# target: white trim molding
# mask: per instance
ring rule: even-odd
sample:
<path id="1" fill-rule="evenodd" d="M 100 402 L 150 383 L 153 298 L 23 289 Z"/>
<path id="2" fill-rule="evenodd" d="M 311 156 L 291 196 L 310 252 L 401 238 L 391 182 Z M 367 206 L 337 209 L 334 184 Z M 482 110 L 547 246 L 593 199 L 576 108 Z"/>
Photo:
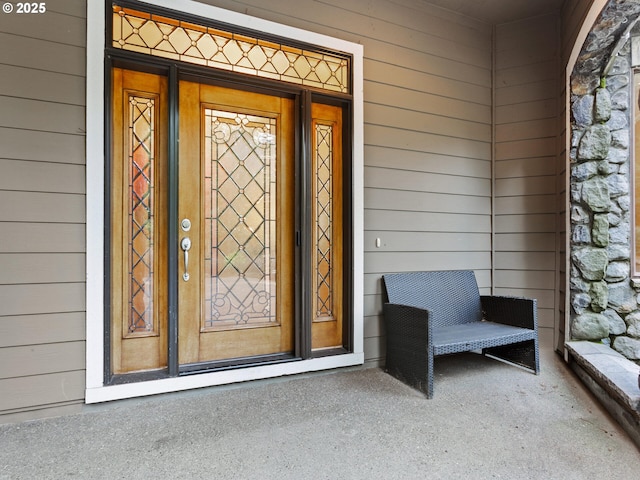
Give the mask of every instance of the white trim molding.
<path id="1" fill-rule="evenodd" d="M 353 243 L 353 273 L 354 277 L 353 298 L 353 353 L 271 365 L 267 365 L 119 385 L 104 385 L 105 333 L 104 320 L 104 260 L 105 256 L 104 231 L 104 154 L 105 150 L 104 121 L 105 76 L 104 65 L 106 0 L 90 0 L 87 4 L 86 176 L 87 187 L 86 206 L 86 382 L 85 400 L 87 404 L 233 383 L 359 365 L 364 362 L 364 205 L 363 160 L 364 154 L 363 91 L 363 49 L 362 45 L 206 5 L 193 0 L 145 0 L 144 3 L 159 6 L 290 39 L 352 54 L 353 96 Z"/>
<path id="2" fill-rule="evenodd" d="M 596 21 L 598 16 L 609 0 L 594 0 L 587 13 L 575 40 L 565 70 L 565 76 L 564 81 L 565 89 L 565 164 L 566 168 L 565 183 L 565 191 L 570 192 L 571 173 L 569 156 L 571 149 L 571 76 L 581 50 L 588 35 Z M 566 194 L 565 199 L 565 211 L 567 212 L 565 220 L 565 263 L 564 267 L 566 274 L 565 282 L 564 317 L 564 344 L 570 340 L 571 306 L 570 284 L 571 252 L 571 216 L 570 195 Z M 568 361 L 568 351 L 565 347 L 563 354 L 566 361 Z"/>

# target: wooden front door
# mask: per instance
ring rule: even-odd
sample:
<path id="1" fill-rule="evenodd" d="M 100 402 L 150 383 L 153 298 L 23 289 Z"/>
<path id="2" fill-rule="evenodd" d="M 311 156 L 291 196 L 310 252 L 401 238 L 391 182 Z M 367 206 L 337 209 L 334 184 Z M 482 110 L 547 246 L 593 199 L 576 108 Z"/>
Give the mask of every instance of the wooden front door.
<path id="1" fill-rule="evenodd" d="M 291 99 L 184 81 L 179 82 L 179 218 L 180 256 L 178 297 L 179 365 L 293 352 L 294 270 L 294 103 Z"/>

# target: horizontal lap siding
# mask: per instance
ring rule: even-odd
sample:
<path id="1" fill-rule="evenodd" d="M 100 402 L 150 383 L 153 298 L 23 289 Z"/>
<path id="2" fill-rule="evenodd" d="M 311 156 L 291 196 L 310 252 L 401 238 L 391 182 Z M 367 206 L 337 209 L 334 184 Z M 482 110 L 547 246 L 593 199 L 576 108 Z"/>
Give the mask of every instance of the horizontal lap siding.
<path id="1" fill-rule="evenodd" d="M 209 4 L 364 44 L 365 240 L 365 358 L 367 362 L 381 362 L 384 356 L 384 334 L 380 277 L 386 272 L 424 269 L 475 268 L 488 289 L 491 257 L 491 28 L 486 25 L 426 4 L 409 0 L 352 0 L 298 1 L 294 10 L 289 0 L 274 0 L 266 3 L 261 0 L 209 0 Z M 381 238 L 381 247 L 376 247 L 376 238 Z"/>
<path id="2" fill-rule="evenodd" d="M 84 130 L 85 126 L 85 0 L 51 0 L 46 2 L 47 13 L 26 15 L 4 14 L 0 29 L 0 76 L 0 224 L 0 422 L 36 417 L 43 408 L 68 412 L 70 407 L 82 402 L 84 394 L 84 378 L 85 206 Z"/>
<path id="3" fill-rule="evenodd" d="M 495 224 L 494 288 L 496 294 L 523 296 L 538 298 L 539 327 L 553 328 L 556 313 L 557 223 L 558 196 L 556 179 L 558 144 L 557 96 L 559 89 L 559 48 L 558 16 L 548 15 L 496 27 L 496 85 L 495 98 L 496 114 L 495 137 Z"/>

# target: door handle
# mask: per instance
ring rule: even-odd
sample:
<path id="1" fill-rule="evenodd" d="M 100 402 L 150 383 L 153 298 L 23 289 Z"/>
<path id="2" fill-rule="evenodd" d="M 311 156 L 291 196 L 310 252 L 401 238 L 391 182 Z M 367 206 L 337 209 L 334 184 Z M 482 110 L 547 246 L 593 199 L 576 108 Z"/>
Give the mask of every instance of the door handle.
<path id="1" fill-rule="evenodd" d="M 180 245 L 184 253 L 184 272 L 182 277 L 185 282 L 189 280 L 190 276 L 188 272 L 188 257 L 189 259 L 188 252 L 191 247 L 191 241 L 189 237 L 184 237 L 181 241 Z"/>

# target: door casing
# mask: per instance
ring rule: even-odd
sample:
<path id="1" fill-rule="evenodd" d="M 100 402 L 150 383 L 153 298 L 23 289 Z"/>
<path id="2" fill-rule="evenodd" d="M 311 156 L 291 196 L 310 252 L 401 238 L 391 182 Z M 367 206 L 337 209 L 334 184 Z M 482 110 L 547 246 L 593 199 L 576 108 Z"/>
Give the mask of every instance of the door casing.
<path id="1" fill-rule="evenodd" d="M 353 266 L 352 281 L 346 304 L 353 321 L 352 353 L 322 357 L 315 357 L 297 362 L 256 367 L 179 377 L 169 368 L 170 377 L 138 383 L 111 384 L 105 373 L 105 366 L 109 365 L 109 333 L 104 320 L 110 316 L 108 301 L 109 286 L 104 279 L 109 277 L 109 266 L 104 261 L 109 246 L 105 241 L 105 208 L 109 199 L 109 180 L 105 173 L 105 152 L 109 154 L 108 134 L 104 127 L 111 123 L 104 92 L 108 92 L 110 69 L 114 59 L 108 51 L 104 35 L 105 13 L 110 4 L 104 0 L 95 0 L 87 4 L 87 23 L 93 27 L 87 29 L 86 153 L 87 159 L 86 175 L 88 188 L 86 197 L 87 279 L 85 292 L 87 356 L 85 402 L 92 403 L 236 382 L 361 364 L 364 360 L 363 313 L 363 198 L 363 45 L 300 30 L 189 0 L 151 0 L 145 3 L 178 10 L 186 14 L 211 19 L 240 28 L 248 28 L 271 35 L 350 54 L 353 60 L 353 108 L 349 114 L 349 122 L 353 127 L 353 136 L 348 139 L 353 162 L 349 179 L 352 188 L 349 200 L 352 210 L 348 212 L 353 231 L 348 244 L 353 253 Z M 177 74 L 172 71 L 171 62 L 165 62 L 160 69 L 169 71 L 169 79 Z M 170 116 L 168 123 L 170 131 L 178 120 Z M 175 256 L 169 259 L 169 269 L 178 261 Z M 169 350 L 169 358 L 177 353 Z M 170 330 L 169 337 L 176 334 Z M 177 206 L 169 205 L 170 210 Z"/>

